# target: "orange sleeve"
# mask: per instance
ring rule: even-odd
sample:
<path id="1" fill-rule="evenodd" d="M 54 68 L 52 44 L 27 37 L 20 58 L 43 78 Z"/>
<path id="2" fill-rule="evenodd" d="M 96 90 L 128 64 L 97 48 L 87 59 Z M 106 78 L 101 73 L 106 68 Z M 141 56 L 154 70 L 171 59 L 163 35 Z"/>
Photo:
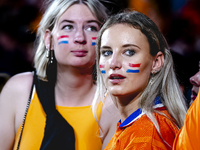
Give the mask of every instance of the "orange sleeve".
<path id="1" fill-rule="evenodd" d="M 200 149 L 200 109 L 199 111 L 200 103 L 200 90 L 199 93 L 196 99 L 190 107 L 186 115 L 186 116 L 185 120 L 184 125 L 179 132 L 176 137 L 174 142 L 173 149 L 174 150 L 195 150 Z"/>

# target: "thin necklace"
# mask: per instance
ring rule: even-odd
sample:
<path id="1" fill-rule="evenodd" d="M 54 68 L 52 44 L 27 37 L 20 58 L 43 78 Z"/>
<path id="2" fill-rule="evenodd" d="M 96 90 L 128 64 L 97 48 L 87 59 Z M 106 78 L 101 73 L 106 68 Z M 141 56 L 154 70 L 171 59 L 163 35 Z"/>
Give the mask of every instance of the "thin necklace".
<path id="1" fill-rule="evenodd" d="M 32 91 L 33 93 L 33 87 L 35 86 L 32 86 L 31 91 L 31 93 L 28 100 L 26 107 L 25 113 L 23 119 L 22 125 L 21 128 L 20 135 L 17 147 L 17 150 L 19 150 L 19 148 L 21 140 L 22 134 L 24 127 L 26 117 L 30 104 L 30 103 L 32 99 L 32 93 L 33 95 Z"/>

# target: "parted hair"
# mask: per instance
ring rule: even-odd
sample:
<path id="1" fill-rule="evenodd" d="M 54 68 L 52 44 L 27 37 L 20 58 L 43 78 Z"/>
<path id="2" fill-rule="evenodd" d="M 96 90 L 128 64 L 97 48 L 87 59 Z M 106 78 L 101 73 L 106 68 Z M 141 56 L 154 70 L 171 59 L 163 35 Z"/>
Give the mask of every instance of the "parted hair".
<path id="1" fill-rule="evenodd" d="M 185 99 L 180 89 L 174 70 L 172 56 L 169 50 L 168 45 L 164 37 L 159 30 L 156 24 L 149 18 L 145 15 L 139 12 L 135 11 L 125 11 L 110 17 L 101 29 L 98 35 L 98 38 L 96 50 L 97 59 L 96 63 L 97 69 L 97 88 L 95 96 L 93 103 L 93 110 L 94 116 L 96 113 L 96 108 L 99 102 L 104 98 L 106 90 L 105 84 L 102 77 L 99 66 L 100 52 L 102 34 L 103 34 L 105 30 L 117 24 L 124 24 L 132 27 L 139 30 L 147 37 L 150 47 L 150 55 L 155 56 L 160 50 L 164 56 L 164 64 L 158 72 L 154 74 L 150 73 L 149 83 L 139 98 L 139 106 L 142 110 L 153 123 L 160 134 L 159 126 L 157 121 L 153 113 L 157 112 L 153 107 L 155 104 L 155 98 L 159 96 L 163 104 L 167 109 L 169 113 L 175 121 L 179 129 L 183 126 L 184 120 L 186 114 L 186 110 Z"/>
<path id="2" fill-rule="evenodd" d="M 39 24 L 39 26 L 37 32 L 37 37 L 36 41 L 37 47 L 36 53 L 34 59 L 34 65 L 37 71 L 38 76 L 41 78 L 46 79 L 47 76 L 46 71 L 48 60 L 48 58 L 46 58 L 46 49 L 44 37 L 45 33 L 45 32 L 48 28 L 52 32 L 55 27 L 57 22 L 63 13 L 71 6 L 75 4 L 83 4 L 87 6 L 91 11 L 93 15 L 97 18 L 97 20 L 101 23 L 105 22 L 108 16 L 107 15 L 107 10 L 105 6 L 98 0 L 51 0 L 47 2 L 48 6 Z"/>

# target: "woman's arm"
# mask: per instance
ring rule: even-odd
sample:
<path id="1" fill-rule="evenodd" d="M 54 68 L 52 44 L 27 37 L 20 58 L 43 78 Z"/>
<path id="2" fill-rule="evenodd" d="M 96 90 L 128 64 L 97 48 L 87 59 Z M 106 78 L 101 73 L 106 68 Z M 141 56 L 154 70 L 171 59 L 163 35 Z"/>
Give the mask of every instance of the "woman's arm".
<path id="1" fill-rule="evenodd" d="M 1 150 L 5 150 L 12 149 L 12 147 L 14 143 L 15 135 L 17 131 L 17 130 L 21 124 L 23 119 L 23 117 L 30 92 L 31 87 L 32 83 L 33 77 L 32 73 L 22 73 L 24 74 L 19 74 L 10 78 L 6 84 L 5 85 L 0 95 L 0 144 L 0 148 Z"/>

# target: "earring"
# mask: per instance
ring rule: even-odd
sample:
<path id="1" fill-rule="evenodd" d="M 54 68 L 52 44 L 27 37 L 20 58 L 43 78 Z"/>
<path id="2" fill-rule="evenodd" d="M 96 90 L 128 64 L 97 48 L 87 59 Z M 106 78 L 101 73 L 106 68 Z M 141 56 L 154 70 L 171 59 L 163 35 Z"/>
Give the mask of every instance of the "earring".
<path id="1" fill-rule="evenodd" d="M 152 73 L 152 75 L 154 75 L 160 71 L 158 70 L 154 70 L 150 73 Z"/>
<path id="2" fill-rule="evenodd" d="M 46 49 L 46 57 L 49 58 L 49 54 L 50 50 L 48 49 Z"/>
<path id="3" fill-rule="evenodd" d="M 46 71 L 47 77 L 47 79 L 50 83 L 55 84 L 56 80 L 57 72 L 57 63 L 56 59 L 54 55 L 54 50 L 50 50 L 50 54 L 49 59 L 47 65 Z"/>
<path id="4" fill-rule="evenodd" d="M 54 50 L 50 50 L 50 64 L 53 64 L 54 62 Z"/>

